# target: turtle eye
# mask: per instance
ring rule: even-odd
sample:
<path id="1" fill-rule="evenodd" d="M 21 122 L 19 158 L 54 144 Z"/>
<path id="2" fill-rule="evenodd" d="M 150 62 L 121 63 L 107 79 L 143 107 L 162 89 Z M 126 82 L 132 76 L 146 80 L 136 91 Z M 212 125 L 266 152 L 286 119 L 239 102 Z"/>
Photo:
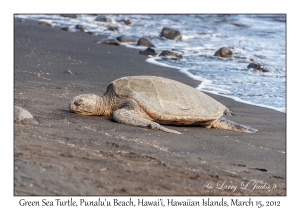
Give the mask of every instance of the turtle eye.
<path id="1" fill-rule="evenodd" d="M 78 106 L 82 104 L 83 100 L 81 99 L 79 99 L 75 101 L 74 104 Z"/>

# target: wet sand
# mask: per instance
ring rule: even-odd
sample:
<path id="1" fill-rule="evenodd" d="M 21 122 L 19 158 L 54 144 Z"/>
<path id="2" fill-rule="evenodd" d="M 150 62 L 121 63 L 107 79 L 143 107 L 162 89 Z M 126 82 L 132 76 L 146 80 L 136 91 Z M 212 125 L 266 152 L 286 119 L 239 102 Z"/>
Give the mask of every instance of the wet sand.
<path id="1" fill-rule="evenodd" d="M 75 96 L 86 93 L 102 95 L 111 81 L 124 76 L 143 75 L 156 75 L 176 80 L 194 87 L 200 82 L 187 77 L 175 69 L 158 66 L 145 62 L 147 57 L 139 54 L 139 50 L 129 48 L 95 43 L 100 40 L 101 36 L 92 36 L 83 32 L 67 32 L 60 29 L 40 25 L 35 21 L 15 19 L 14 38 L 14 103 L 30 112 L 40 124 L 30 125 L 14 124 L 14 195 L 21 195 L 286 195 L 286 114 L 269 109 L 240 103 L 224 97 L 208 94 L 226 106 L 233 112 L 233 116 L 226 116 L 227 119 L 258 129 L 258 133 L 250 134 L 191 126 L 165 126 L 183 133 L 178 135 L 120 124 L 109 117 L 93 116 L 85 116 L 72 113 L 68 110 L 69 101 Z M 231 186 L 237 186 L 236 190 L 227 189 Z M 262 189 L 255 189 L 255 182 L 257 187 L 261 186 Z"/>

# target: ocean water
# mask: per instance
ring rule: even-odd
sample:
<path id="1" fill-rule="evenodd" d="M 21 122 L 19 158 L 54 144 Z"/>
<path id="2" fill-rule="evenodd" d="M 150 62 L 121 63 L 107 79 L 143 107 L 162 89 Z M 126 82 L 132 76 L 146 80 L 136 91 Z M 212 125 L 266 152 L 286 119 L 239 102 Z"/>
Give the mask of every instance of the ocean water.
<path id="1" fill-rule="evenodd" d="M 150 15 L 110 14 L 100 15 L 111 19 L 111 23 L 95 21 L 98 15 L 93 15 L 79 14 L 75 19 L 58 15 L 16 15 L 16 17 L 27 19 L 39 20 L 47 22 L 53 26 L 64 27 L 70 27 L 73 31 L 78 30 L 74 27 L 78 24 L 83 25 L 86 31 L 90 31 L 100 35 L 105 35 L 109 38 L 115 38 L 122 35 L 133 37 L 137 39 L 143 37 L 149 39 L 155 46 L 155 50 L 159 53 L 164 50 L 174 51 L 182 54 L 183 59 L 177 60 L 168 59 L 157 57 L 148 58 L 147 62 L 170 67 L 176 68 L 186 76 L 199 80 L 199 84 L 198 89 L 204 92 L 208 92 L 232 98 L 241 102 L 269 108 L 282 112 L 286 112 L 286 18 L 285 14 L 266 14 L 221 15 L 207 14 L 203 15 L 199 14 L 179 15 Z M 163 27 L 168 27 L 180 31 L 183 36 L 181 41 L 168 40 L 159 38 Z M 214 56 L 215 52 L 222 47 L 228 47 L 234 54 L 233 59 L 220 59 Z M 248 64 L 254 60 L 254 62 L 263 64 L 269 71 L 264 73 L 247 68 Z M 126 46 L 143 50 L 147 47 L 141 47 L 134 44 L 123 44 Z M 119 27 L 117 31 L 113 31 L 107 30 L 109 26 Z M 127 25 L 119 20 L 130 20 L 131 24 Z"/>

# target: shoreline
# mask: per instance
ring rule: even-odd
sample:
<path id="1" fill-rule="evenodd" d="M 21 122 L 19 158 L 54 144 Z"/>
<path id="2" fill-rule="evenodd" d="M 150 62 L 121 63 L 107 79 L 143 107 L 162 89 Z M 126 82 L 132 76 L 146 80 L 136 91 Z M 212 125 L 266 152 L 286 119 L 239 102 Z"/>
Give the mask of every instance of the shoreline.
<path id="1" fill-rule="evenodd" d="M 75 96 L 85 93 L 103 94 L 111 81 L 123 76 L 146 75 L 161 76 L 179 81 L 196 88 L 199 82 L 182 74 L 179 70 L 158 66 L 145 62 L 147 57 L 139 54 L 137 50 L 122 46 L 114 46 L 94 43 L 102 38 L 80 32 L 70 33 L 57 28 L 38 25 L 37 21 L 26 20 L 22 22 L 15 17 L 14 104 L 28 110 L 38 121 L 40 125 L 26 125 L 14 124 L 15 182 L 14 195 L 286 195 L 286 114 L 274 110 L 241 103 L 218 95 L 207 94 L 231 109 L 233 115 L 225 118 L 260 130 L 255 135 L 214 129 L 207 129 L 194 126 L 165 126 L 183 133 L 183 135 L 177 135 L 115 123 L 110 117 L 84 116 L 72 113 L 68 109 L 68 103 Z M 215 182 L 224 181 L 240 185 L 243 180 L 257 180 L 278 186 L 276 190 L 267 191 L 263 190 L 249 192 L 241 189 L 234 192 L 215 189 L 207 189 L 203 186 L 209 181 Z"/>
<path id="2" fill-rule="evenodd" d="M 201 81 L 201 78 L 196 78 L 200 76 L 192 75 L 191 73 L 187 72 L 187 69 L 173 66 L 171 66 L 167 64 L 161 63 L 155 60 L 155 57 L 151 58 L 146 59 L 146 62 L 153 63 L 151 64 L 162 66 L 167 68 L 171 68 L 176 69 L 187 77 L 191 78 L 191 79 L 199 81 L 200 84 L 196 87 L 195 88 L 205 93 L 216 95 L 234 100 L 234 101 L 246 104 L 256 106 L 273 110 L 286 114 L 286 111 L 282 111 L 283 108 L 278 108 L 261 104 L 256 104 L 252 102 L 243 100 L 237 97 L 233 97 L 222 95 L 223 94 L 214 93 L 211 91 L 201 90 L 200 86 L 203 81 Z M 284 108 L 285 110 L 287 109 L 285 108 Z"/>

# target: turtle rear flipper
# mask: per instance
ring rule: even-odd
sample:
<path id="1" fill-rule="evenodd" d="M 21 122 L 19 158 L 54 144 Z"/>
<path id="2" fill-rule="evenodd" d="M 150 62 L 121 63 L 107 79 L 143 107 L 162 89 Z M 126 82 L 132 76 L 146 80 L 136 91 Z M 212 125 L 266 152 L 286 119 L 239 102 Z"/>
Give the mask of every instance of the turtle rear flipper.
<path id="1" fill-rule="evenodd" d="M 120 123 L 141 127 L 148 128 L 154 130 L 161 130 L 169 133 L 180 134 L 182 133 L 169 129 L 164 127 L 159 124 L 147 119 L 142 116 L 135 110 L 128 109 L 124 108 L 123 108 L 113 112 L 113 116 L 114 120 Z"/>
<path id="2" fill-rule="evenodd" d="M 258 130 L 251 128 L 251 127 L 236 123 L 232 121 L 228 120 L 225 118 L 220 118 L 213 123 L 211 127 L 220 129 L 236 131 L 237 132 L 239 132 L 254 133 L 258 131 Z"/>

